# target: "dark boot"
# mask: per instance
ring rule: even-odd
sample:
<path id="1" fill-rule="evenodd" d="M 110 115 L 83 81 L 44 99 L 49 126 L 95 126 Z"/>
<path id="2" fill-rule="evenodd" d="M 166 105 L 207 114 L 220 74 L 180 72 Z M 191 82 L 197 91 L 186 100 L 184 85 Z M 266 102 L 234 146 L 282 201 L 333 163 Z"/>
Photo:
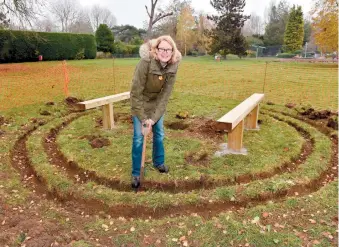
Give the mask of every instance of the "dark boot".
<path id="1" fill-rule="evenodd" d="M 161 173 L 168 173 L 169 171 L 169 170 L 168 166 L 164 165 L 160 165 L 156 167 L 155 168 Z"/>
<path id="2" fill-rule="evenodd" d="M 132 180 L 131 185 L 133 189 L 138 189 L 140 186 L 140 177 L 138 176 L 132 176 Z"/>

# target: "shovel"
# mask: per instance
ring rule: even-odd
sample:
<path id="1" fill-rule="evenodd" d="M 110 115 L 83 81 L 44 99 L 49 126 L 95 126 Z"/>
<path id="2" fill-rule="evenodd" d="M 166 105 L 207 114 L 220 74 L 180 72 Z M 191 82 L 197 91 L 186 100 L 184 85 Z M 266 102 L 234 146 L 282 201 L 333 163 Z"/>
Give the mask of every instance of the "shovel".
<path id="1" fill-rule="evenodd" d="M 144 137 L 142 153 L 141 167 L 140 172 L 140 188 L 142 185 L 142 181 L 143 183 L 145 172 L 146 174 L 145 164 L 146 152 L 147 136 L 149 133 L 149 127 L 146 125 L 144 125 Z"/>

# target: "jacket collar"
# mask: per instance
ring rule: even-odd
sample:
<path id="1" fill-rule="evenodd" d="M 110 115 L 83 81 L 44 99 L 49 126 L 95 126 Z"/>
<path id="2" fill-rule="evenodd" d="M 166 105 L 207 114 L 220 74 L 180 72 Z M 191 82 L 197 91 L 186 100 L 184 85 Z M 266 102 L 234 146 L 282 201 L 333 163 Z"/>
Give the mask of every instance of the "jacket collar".
<path id="1" fill-rule="evenodd" d="M 152 58 L 151 60 L 150 58 L 150 71 L 154 74 L 163 75 L 165 73 L 176 73 L 178 65 L 177 63 L 175 64 L 168 64 L 164 69 L 162 66 L 160 62 Z"/>

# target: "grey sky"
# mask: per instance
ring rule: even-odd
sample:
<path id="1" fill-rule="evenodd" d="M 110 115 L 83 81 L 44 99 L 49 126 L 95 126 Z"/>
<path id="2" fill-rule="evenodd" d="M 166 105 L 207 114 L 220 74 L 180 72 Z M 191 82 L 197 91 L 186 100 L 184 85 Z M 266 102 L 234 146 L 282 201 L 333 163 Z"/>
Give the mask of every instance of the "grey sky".
<path id="1" fill-rule="evenodd" d="M 145 8 L 146 4 L 149 8 L 151 0 L 102 0 L 98 1 L 90 0 L 79 0 L 81 4 L 85 7 L 89 7 L 95 3 L 103 7 L 107 7 L 113 14 L 117 19 L 117 24 L 122 25 L 129 24 L 142 29 L 144 21 L 147 21 L 147 16 Z M 263 17 L 264 15 L 265 8 L 268 7 L 271 0 L 246 0 L 245 13 L 249 14 L 253 12 Z M 192 0 L 192 4 L 193 8 L 197 11 L 202 11 L 205 13 L 213 13 L 214 9 L 210 4 L 210 0 Z M 294 4 L 302 6 L 304 14 L 304 16 L 307 16 L 312 7 L 314 0 L 286 0 L 291 6 Z M 171 1 L 167 0 L 159 0 L 159 3 L 164 6 L 165 6 Z M 277 3 L 280 0 L 276 0 Z"/>

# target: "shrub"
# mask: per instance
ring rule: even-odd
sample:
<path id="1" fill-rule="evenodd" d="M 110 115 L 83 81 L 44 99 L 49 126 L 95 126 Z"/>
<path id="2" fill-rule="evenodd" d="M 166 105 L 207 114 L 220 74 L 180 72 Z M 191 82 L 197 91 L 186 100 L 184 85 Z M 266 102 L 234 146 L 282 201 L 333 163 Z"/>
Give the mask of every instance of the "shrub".
<path id="1" fill-rule="evenodd" d="M 297 50 L 292 53 L 296 55 L 301 55 L 303 52 L 303 50 Z"/>
<path id="2" fill-rule="evenodd" d="M 131 45 L 124 43 L 120 41 L 114 44 L 114 54 L 126 55 L 137 54 L 139 53 L 140 45 Z"/>
<path id="3" fill-rule="evenodd" d="M 82 49 L 76 54 L 75 59 L 77 60 L 81 60 L 85 58 L 84 49 L 85 48 Z"/>
<path id="4" fill-rule="evenodd" d="M 255 58 L 256 56 L 256 51 L 248 50 L 247 51 L 247 56 L 251 58 Z"/>
<path id="5" fill-rule="evenodd" d="M 100 24 L 95 34 L 96 38 L 97 46 L 98 51 L 109 52 L 113 53 L 113 49 L 114 37 L 112 32 L 106 24 Z"/>
<path id="6" fill-rule="evenodd" d="M 276 57 L 281 58 L 292 58 L 296 55 L 295 54 L 289 53 L 281 53 L 276 55 L 278 56 Z"/>
<path id="7" fill-rule="evenodd" d="M 112 58 L 112 54 L 108 52 L 107 53 L 100 51 L 101 52 L 97 52 L 96 58 L 100 59 L 107 58 Z"/>
<path id="8" fill-rule="evenodd" d="M 22 31 L 0 30 L 0 62 L 14 62 L 37 61 L 39 55 L 42 55 L 44 60 L 53 60 L 76 59 L 83 59 L 81 58 L 92 59 L 96 57 L 96 45 L 94 35 L 84 34 L 54 33 L 35 32 L 27 31 Z"/>

